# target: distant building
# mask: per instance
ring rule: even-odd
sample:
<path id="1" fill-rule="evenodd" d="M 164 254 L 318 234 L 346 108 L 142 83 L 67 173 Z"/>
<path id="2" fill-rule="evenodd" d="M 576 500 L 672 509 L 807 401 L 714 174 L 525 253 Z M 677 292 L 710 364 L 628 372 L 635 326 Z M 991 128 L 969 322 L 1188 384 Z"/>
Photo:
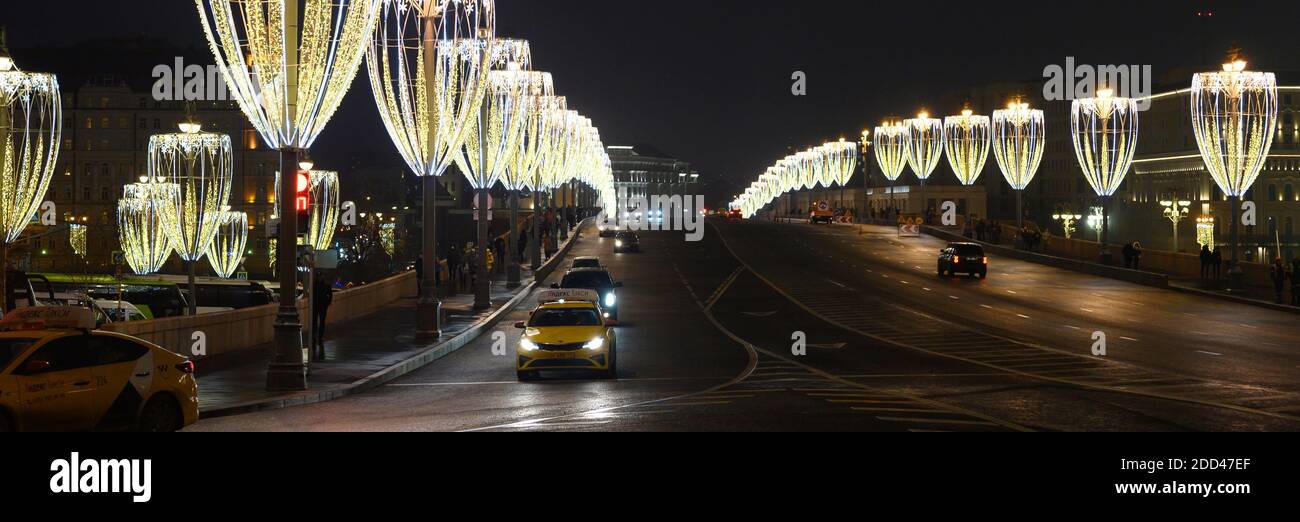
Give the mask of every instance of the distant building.
<path id="1" fill-rule="evenodd" d="M 611 163 L 616 190 L 620 196 L 625 194 L 629 198 L 649 198 L 657 195 L 661 196 L 684 195 L 699 187 L 699 174 L 689 163 L 672 157 L 652 147 L 645 145 L 633 146 L 610 146 L 607 150 Z"/>

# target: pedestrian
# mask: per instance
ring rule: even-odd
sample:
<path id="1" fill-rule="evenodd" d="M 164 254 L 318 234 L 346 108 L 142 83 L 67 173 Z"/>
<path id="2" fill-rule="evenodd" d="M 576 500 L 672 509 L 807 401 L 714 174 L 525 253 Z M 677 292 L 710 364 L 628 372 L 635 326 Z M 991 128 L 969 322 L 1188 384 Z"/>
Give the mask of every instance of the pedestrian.
<path id="1" fill-rule="evenodd" d="M 1132 269 L 1134 261 L 1134 247 L 1132 242 L 1131 242 L 1124 245 L 1122 249 L 1122 255 L 1124 259 L 1124 265 L 1126 269 Z"/>
<path id="2" fill-rule="evenodd" d="M 449 280 L 457 284 L 450 288 L 447 295 L 453 295 L 459 292 L 459 280 L 460 268 L 462 263 L 463 257 L 458 245 L 453 244 L 450 249 L 448 257 Z"/>
<path id="3" fill-rule="evenodd" d="M 1133 241 L 1133 270 L 1141 270 L 1141 258 L 1144 252 L 1141 243 L 1137 241 Z"/>
<path id="4" fill-rule="evenodd" d="M 1270 271 L 1270 276 L 1274 284 L 1276 301 L 1279 305 L 1285 303 L 1284 298 L 1284 289 L 1287 278 L 1286 270 L 1281 257 L 1276 257 Z"/>
<path id="5" fill-rule="evenodd" d="M 1291 291 L 1292 295 L 1291 306 L 1300 306 L 1300 258 L 1292 259 L 1291 268 Z"/>
<path id="6" fill-rule="evenodd" d="M 1209 278 L 1212 272 L 1211 265 L 1213 261 L 1213 254 L 1208 245 L 1203 245 L 1200 253 L 1201 275 L 1202 282 L 1208 281 Z"/>
<path id="7" fill-rule="evenodd" d="M 525 258 L 528 246 L 529 236 L 528 232 L 526 229 L 520 233 L 517 244 L 516 261 L 518 263 L 522 263 Z"/>
<path id="8" fill-rule="evenodd" d="M 417 281 L 417 295 L 421 295 L 423 288 L 424 269 L 423 254 L 417 255 L 414 269 L 416 273 Z"/>
<path id="9" fill-rule="evenodd" d="M 313 319 L 312 328 L 316 360 L 323 360 L 325 356 L 325 347 L 324 343 L 325 331 L 329 308 L 332 304 L 333 288 L 326 280 L 322 274 L 317 273 L 314 282 L 312 292 L 312 312 Z"/>
<path id="10" fill-rule="evenodd" d="M 1224 261 L 1221 249 L 1214 249 L 1211 263 L 1211 267 L 1213 271 L 1213 276 L 1216 281 L 1220 281 L 1222 274 L 1222 269 Z"/>

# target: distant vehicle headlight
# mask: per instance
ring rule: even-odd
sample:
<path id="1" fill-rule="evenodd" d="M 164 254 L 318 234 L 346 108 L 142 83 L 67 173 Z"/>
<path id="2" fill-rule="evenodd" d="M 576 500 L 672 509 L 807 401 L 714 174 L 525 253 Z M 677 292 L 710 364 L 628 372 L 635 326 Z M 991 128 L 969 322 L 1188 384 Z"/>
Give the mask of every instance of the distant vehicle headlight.
<path id="1" fill-rule="evenodd" d="M 526 352 L 531 352 L 536 351 L 540 348 L 537 344 L 526 338 L 522 338 L 520 342 L 520 348 Z"/>
<path id="2" fill-rule="evenodd" d="M 590 341 L 584 345 L 585 349 L 593 351 L 602 349 L 605 342 L 603 338 L 597 338 Z"/>
<path id="3" fill-rule="evenodd" d="M 620 248 L 623 247 L 623 241 L 619 240 L 616 240 L 615 245 L 615 246 Z"/>
<path id="4" fill-rule="evenodd" d="M 604 303 L 606 307 L 612 307 L 616 305 L 617 301 L 617 296 L 613 293 L 608 293 L 604 299 Z"/>

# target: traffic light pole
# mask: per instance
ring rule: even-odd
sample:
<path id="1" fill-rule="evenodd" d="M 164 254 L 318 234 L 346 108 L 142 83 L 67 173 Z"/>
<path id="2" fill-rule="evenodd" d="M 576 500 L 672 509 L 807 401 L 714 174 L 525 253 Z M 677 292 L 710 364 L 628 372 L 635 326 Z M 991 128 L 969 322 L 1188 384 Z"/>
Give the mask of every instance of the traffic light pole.
<path id="1" fill-rule="evenodd" d="M 299 391 L 307 389 L 306 372 L 302 336 L 302 325 L 297 306 L 297 221 L 296 200 L 300 150 L 287 148 L 280 151 L 281 169 L 279 196 L 277 200 L 280 224 L 277 242 L 277 269 L 280 286 L 279 293 L 279 306 L 274 325 L 275 345 L 275 355 L 268 369 L 267 380 L 267 389 L 271 391 Z"/>

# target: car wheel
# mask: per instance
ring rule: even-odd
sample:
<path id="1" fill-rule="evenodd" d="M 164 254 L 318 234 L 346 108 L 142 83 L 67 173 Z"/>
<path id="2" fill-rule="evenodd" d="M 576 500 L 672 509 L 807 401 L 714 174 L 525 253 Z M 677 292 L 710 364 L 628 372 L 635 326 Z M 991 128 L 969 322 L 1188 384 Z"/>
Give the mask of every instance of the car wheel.
<path id="1" fill-rule="evenodd" d="M 137 423 L 137 431 L 149 433 L 166 433 L 178 431 L 183 427 L 183 419 L 180 412 L 180 408 L 176 401 L 168 395 L 161 394 L 150 399 L 143 409 Z"/>
<path id="2" fill-rule="evenodd" d="M 988 278 L 987 277 L 987 272 L 982 272 L 978 275 L 981 280 Z"/>
<path id="3" fill-rule="evenodd" d="M 540 376 L 539 372 L 535 371 L 521 371 L 517 373 L 517 377 L 519 381 L 524 382 L 530 382 L 539 380 Z"/>
<path id="4" fill-rule="evenodd" d="M 610 350 L 610 359 L 609 368 L 607 369 L 605 377 L 610 380 L 618 380 L 617 359 L 617 348 L 616 346 Z"/>

